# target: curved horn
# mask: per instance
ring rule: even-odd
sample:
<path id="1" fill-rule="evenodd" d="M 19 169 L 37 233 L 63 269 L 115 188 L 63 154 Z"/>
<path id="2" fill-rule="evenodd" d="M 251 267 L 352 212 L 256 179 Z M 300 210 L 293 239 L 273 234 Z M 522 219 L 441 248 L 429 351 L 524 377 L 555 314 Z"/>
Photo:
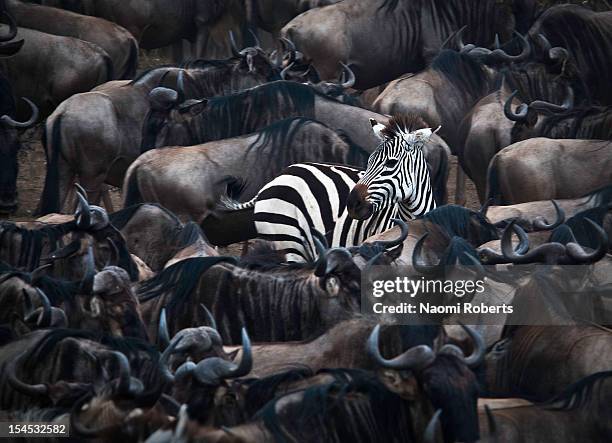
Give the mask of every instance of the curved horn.
<path id="1" fill-rule="evenodd" d="M 531 52 L 531 46 L 529 42 L 526 37 L 515 31 L 514 30 L 514 34 L 519 37 L 522 46 L 521 53 L 515 56 L 507 54 L 505 51 L 500 48 L 496 48 L 489 54 L 484 57 L 487 62 L 517 62 L 525 60 L 530 56 Z"/>
<path id="2" fill-rule="evenodd" d="M 526 121 L 529 108 L 524 102 L 518 106 L 515 113 L 512 110 L 512 102 L 514 98 L 518 93 L 518 90 L 515 90 L 507 99 L 504 105 L 504 114 L 509 120 L 517 122 Z"/>
<path id="3" fill-rule="evenodd" d="M 493 203 L 494 199 L 493 197 L 489 198 L 482 204 L 482 205 L 478 212 L 478 213 L 484 217 L 486 217 L 488 209 L 492 203 Z"/>
<path id="4" fill-rule="evenodd" d="M 486 344 L 481 334 L 477 331 L 471 327 L 460 323 L 460 325 L 464 330 L 470 337 L 473 343 L 473 347 L 474 349 L 471 355 L 464 358 L 464 361 L 467 366 L 471 368 L 474 368 L 480 365 L 484 360 L 486 352 Z"/>
<path id="5" fill-rule="evenodd" d="M 251 345 L 249 337 L 245 327 L 241 329 L 242 340 L 242 355 L 240 363 L 237 365 L 217 357 L 212 357 L 199 362 L 195 369 L 193 369 L 193 375 L 200 383 L 205 384 L 217 383 L 221 380 L 246 376 L 251 371 L 253 362 Z"/>
<path id="6" fill-rule="evenodd" d="M 76 195 L 79 201 L 79 204 L 75 216 L 77 227 L 81 229 L 88 229 L 91 225 L 91 218 L 90 207 L 86 197 L 77 191 Z M 77 185 L 75 186 L 81 187 Z"/>
<path id="7" fill-rule="evenodd" d="M 314 238 L 312 239 L 317 238 L 324 249 L 325 252 L 329 249 L 329 245 L 327 239 L 324 234 L 319 231 L 316 229 L 312 228 L 311 230 L 311 234 Z"/>
<path id="8" fill-rule="evenodd" d="M 214 317 L 212 313 L 204 304 L 200 303 L 200 307 L 201 307 L 205 315 L 208 326 L 217 331 L 217 324 Z"/>
<path id="9" fill-rule="evenodd" d="M 158 342 L 160 349 L 164 350 L 168 347 L 170 343 L 170 339 L 169 334 L 167 323 L 166 312 L 165 308 L 162 308 L 160 315 L 158 327 Z"/>
<path id="10" fill-rule="evenodd" d="M 346 74 L 346 78 L 344 80 L 339 86 L 343 88 L 343 89 L 347 89 L 353 87 L 355 83 L 356 79 L 354 72 L 351 70 L 349 66 L 342 62 L 339 63 L 342 65 L 344 74 Z"/>
<path id="11" fill-rule="evenodd" d="M 315 264 L 315 276 L 320 277 L 325 276 L 325 270 L 327 266 L 327 250 L 323 244 L 315 234 L 313 229 L 312 238 L 313 242 L 315 246 L 318 256 L 317 260 Z"/>
<path id="12" fill-rule="evenodd" d="M 547 114 L 565 112 L 572 109 L 574 101 L 574 93 L 572 88 L 568 84 L 566 98 L 563 103 L 559 105 L 544 101 L 538 100 L 534 101 L 530 103 L 529 108 L 533 109 L 539 112 Z"/>
<path id="13" fill-rule="evenodd" d="M 297 51 L 297 49 L 295 45 L 292 41 L 285 37 L 280 37 L 280 40 L 284 50 L 288 49 L 289 51 L 293 52 Z"/>
<path id="14" fill-rule="evenodd" d="M 557 63 L 560 62 L 565 62 L 569 57 L 569 52 L 564 48 L 559 46 L 553 48 L 549 41 L 544 35 L 540 33 L 537 37 L 540 44 L 543 50 L 547 55 L 549 60 Z"/>
<path id="15" fill-rule="evenodd" d="M 608 239 L 607 235 L 603 228 L 592 220 L 588 218 L 584 219 L 594 230 L 599 240 L 598 246 L 592 253 L 586 253 L 580 245 L 576 243 L 569 243 L 566 245 L 567 255 L 577 263 L 581 263 L 583 264 L 595 262 L 606 256 Z"/>
<path id="16" fill-rule="evenodd" d="M 471 44 L 465 45 L 463 41 L 463 34 L 465 31 L 467 27 L 467 25 L 466 25 L 459 29 L 455 35 L 455 38 L 457 42 L 457 47 L 459 48 L 459 52 L 462 53 L 467 53 L 471 51 L 471 50 L 475 48 L 475 44 Z"/>
<path id="17" fill-rule="evenodd" d="M 241 58 L 242 56 L 239 49 L 237 47 L 233 32 L 231 29 L 229 32 L 229 37 L 231 49 L 233 56 L 237 58 Z"/>
<path id="18" fill-rule="evenodd" d="M 415 270 L 420 273 L 426 275 L 435 275 L 439 274 L 444 267 L 442 261 L 435 265 L 426 265 L 419 263 L 419 259 L 422 254 L 422 250 L 424 242 L 430 233 L 426 233 L 419 238 L 417 242 L 413 251 L 412 258 L 412 265 Z"/>
<path id="19" fill-rule="evenodd" d="M 423 439 L 423 443 L 436 443 L 436 431 L 439 425 L 440 420 L 440 416 L 443 410 L 438 409 L 434 414 L 428 424 L 424 432 Z"/>
<path id="20" fill-rule="evenodd" d="M 512 263 L 521 264 L 531 263 L 535 261 L 541 261 L 545 258 L 548 263 L 549 257 L 563 255 L 565 252 L 565 246 L 558 243 L 548 243 L 540 245 L 534 249 L 523 255 L 515 252 L 512 247 L 512 241 L 511 237 L 514 230 L 514 225 L 516 224 L 516 220 L 512 220 L 503 232 L 501 242 L 501 248 L 503 256 Z"/>
<path id="21" fill-rule="evenodd" d="M 261 44 L 255 32 L 250 28 L 249 27 L 248 31 L 252 37 L 254 41 L 255 45 L 255 47 L 261 49 Z"/>
<path id="22" fill-rule="evenodd" d="M 46 328 L 51 325 L 52 317 L 52 311 L 51 304 L 48 298 L 44 292 L 40 288 L 35 288 L 40 300 L 42 307 L 42 311 L 37 320 L 37 326 L 41 328 Z"/>
<path id="23" fill-rule="evenodd" d="M 292 62 L 286 66 L 280 73 L 280 76 L 282 80 L 287 80 L 287 73 L 292 69 L 295 64 L 295 62 Z"/>
<path id="24" fill-rule="evenodd" d="M 563 209 L 559 207 L 558 203 L 553 199 L 551 201 L 554 207 L 556 214 L 556 221 L 550 225 L 544 217 L 539 216 L 534 219 L 533 225 L 535 229 L 542 230 L 550 230 L 554 229 L 559 226 L 564 222 L 565 218 L 565 213 Z"/>
<path id="25" fill-rule="evenodd" d="M 5 10 L 6 11 L 2 11 L 2 15 L 6 18 L 9 26 L 9 33 L 4 36 L 0 36 L 0 42 L 4 42 L 9 41 L 15 38 L 18 32 L 17 22 L 13 16 L 9 12 Z"/>
<path id="26" fill-rule="evenodd" d="M 523 228 L 516 223 L 513 227 L 513 231 L 517 236 L 519 240 L 519 244 L 516 246 L 515 251 L 518 254 L 525 254 L 529 249 L 529 238 L 526 232 L 522 229 Z"/>
<path id="27" fill-rule="evenodd" d="M 107 237 L 106 239 L 109 245 L 110 250 L 109 257 L 105 265 L 105 267 L 112 266 L 117 266 L 117 265 L 119 261 L 119 251 L 116 244 L 115 243 L 110 237 Z"/>
<path id="28" fill-rule="evenodd" d="M 88 195 L 85 189 L 78 183 L 74 183 L 77 193 L 80 193 L 87 201 L 88 199 Z"/>
<path id="29" fill-rule="evenodd" d="M 34 385 L 25 383 L 16 377 L 16 368 L 28 351 L 24 351 L 15 359 L 10 360 L 6 367 L 7 380 L 11 387 L 21 393 L 30 396 L 44 396 L 48 394 L 49 390 L 47 384 L 36 384 Z"/>
<path id="30" fill-rule="evenodd" d="M 160 371 L 167 382 L 174 382 L 175 376 L 171 371 L 169 364 L 169 360 L 172 354 L 174 354 L 175 350 L 185 336 L 179 336 L 178 339 L 170 343 L 170 345 L 165 349 L 160 357 L 159 363 L 160 367 Z"/>
<path id="31" fill-rule="evenodd" d="M 374 244 L 382 247 L 386 249 L 392 248 L 399 245 L 403 244 L 409 233 L 409 229 L 407 223 L 400 219 L 395 218 L 390 220 L 396 225 L 400 227 L 400 235 L 396 239 L 385 241 L 386 240 L 375 241 Z"/>
<path id="32" fill-rule="evenodd" d="M 88 246 L 86 261 L 86 268 L 84 276 L 80 284 L 79 290 L 83 294 L 91 294 L 93 290 L 94 278 L 96 273 L 93 252 L 92 247 Z"/>
<path id="33" fill-rule="evenodd" d="M 0 119 L 5 125 L 15 128 L 29 128 L 37 122 L 39 115 L 39 109 L 30 99 L 23 97 L 22 98 L 30 107 L 32 112 L 30 117 L 27 121 L 23 122 L 19 122 L 7 115 L 3 115 Z"/>
<path id="34" fill-rule="evenodd" d="M 435 359 L 435 355 L 432 349 L 426 345 L 421 345 L 410 348 L 398 356 L 392 359 L 385 359 L 381 354 L 379 348 L 380 325 L 376 325 L 367 341 L 367 351 L 369 355 L 378 365 L 382 367 L 400 370 L 420 370 L 430 365 Z"/>

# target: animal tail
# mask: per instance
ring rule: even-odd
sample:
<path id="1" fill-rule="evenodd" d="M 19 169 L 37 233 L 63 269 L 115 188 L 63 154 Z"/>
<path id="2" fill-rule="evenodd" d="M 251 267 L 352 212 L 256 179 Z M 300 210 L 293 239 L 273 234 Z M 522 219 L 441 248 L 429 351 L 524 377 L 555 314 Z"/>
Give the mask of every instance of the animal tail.
<path id="1" fill-rule="evenodd" d="M 47 163 L 45 182 L 39 205 L 38 215 L 45 215 L 51 213 L 56 213 L 60 211 L 60 194 L 59 184 L 60 180 L 59 171 L 59 158 L 61 150 L 61 126 L 62 116 L 61 114 L 52 122 L 51 137 L 47 132 L 46 127 L 43 139 Z"/>
<path id="2" fill-rule="evenodd" d="M 124 196 L 124 208 L 137 204 L 145 202 L 140 191 L 138 181 L 138 171 L 137 167 L 133 168 L 129 168 L 123 188 Z"/>
<path id="3" fill-rule="evenodd" d="M 130 80 L 135 77 L 138 65 L 139 51 L 138 45 L 135 39 L 130 39 L 130 51 L 126 66 L 124 71 L 121 77 L 122 80 Z"/>
<path id="4" fill-rule="evenodd" d="M 253 208 L 257 200 L 259 194 L 258 194 L 250 200 L 246 202 L 239 202 L 238 199 L 243 192 L 246 186 L 245 180 L 239 177 L 227 176 L 218 182 L 218 184 L 227 186 L 225 194 L 221 196 L 218 204 L 217 205 L 217 209 L 228 211 L 227 210 L 235 211 L 249 209 Z"/>

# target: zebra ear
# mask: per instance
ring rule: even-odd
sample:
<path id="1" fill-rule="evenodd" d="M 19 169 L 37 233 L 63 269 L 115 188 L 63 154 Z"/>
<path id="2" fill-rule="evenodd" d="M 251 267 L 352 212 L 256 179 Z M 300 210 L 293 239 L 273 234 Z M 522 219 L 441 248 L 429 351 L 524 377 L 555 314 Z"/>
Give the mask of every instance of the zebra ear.
<path id="1" fill-rule="evenodd" d="M 385 137 L 383 136 L 382 131 L 385 127 L 384 125 L 380 123 L 376 120 L 372 118 L 369 119 L 369 120 L 372 127 L 373 131 L 376 136 L 380 141 L 384 141 Z"/>

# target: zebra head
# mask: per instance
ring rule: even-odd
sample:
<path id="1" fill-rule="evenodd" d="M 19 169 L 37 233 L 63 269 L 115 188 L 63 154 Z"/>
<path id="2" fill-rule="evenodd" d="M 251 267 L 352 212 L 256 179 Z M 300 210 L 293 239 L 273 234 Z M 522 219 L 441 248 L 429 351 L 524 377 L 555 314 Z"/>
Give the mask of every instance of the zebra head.
<path id="1" fill-rule="evenodd" d="M 370 155 L 365 173 L 352 189 L 347 200 L 347 208 L 349 216 L 354 219 L 363 220 L 392 205 L 399 204 L 399 216 L 403 219 L 409 219 L 427 212 L 436 207 L 431 185 L 429 171 L 422 148 L 434 133 L 418 115 L 401 115 L 392 117 L 386 125 L 370 119 L 374 132 L 381 141 L 381 145 Z"/>

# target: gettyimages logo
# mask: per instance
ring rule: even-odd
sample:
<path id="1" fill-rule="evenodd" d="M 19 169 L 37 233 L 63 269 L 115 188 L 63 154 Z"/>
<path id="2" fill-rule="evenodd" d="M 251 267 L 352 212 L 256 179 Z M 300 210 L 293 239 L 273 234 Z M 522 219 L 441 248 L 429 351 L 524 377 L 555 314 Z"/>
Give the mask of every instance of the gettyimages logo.
<path id="1" fill-rule="evenodd" d="M 412 267 L 373 267 L 362 274 L 362 314 L 381 316 L 382 321 L 390 321 L 402 324 L 478 324 L 501 325 L 507 324 L 524 325 L 574 325 L 589 322 L 609 324 L 612 319 L 612 286 L 600 281 L 593 282 L 588 279 L 588 268 L 580 266 L 551 267 L 547 266 L 514 266 L 502 271 L 493 266 L 487 267 L 477 273 L 471 266 L 448 266 L 439 275 L 426 277 L 416 273 Z"/>

